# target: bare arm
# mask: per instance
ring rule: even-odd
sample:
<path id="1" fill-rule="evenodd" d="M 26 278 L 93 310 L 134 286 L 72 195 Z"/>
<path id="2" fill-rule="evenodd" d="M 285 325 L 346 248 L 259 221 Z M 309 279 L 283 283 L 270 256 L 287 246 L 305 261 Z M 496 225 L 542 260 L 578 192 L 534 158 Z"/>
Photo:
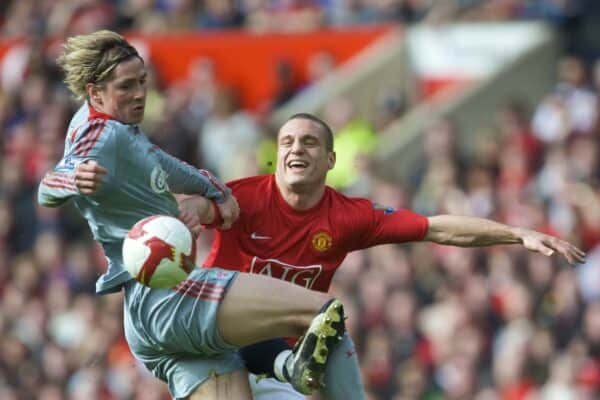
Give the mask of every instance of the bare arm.
<path id="1" fill-rule="evenodd" d="M 466 247 L 477 247 L 504 244 L 522 244 L 526 249 L 550 256 L 556 252 L 564 256 L 569 263 L 583 262 L 585 253 L 571 244 L 555 237 L 527 229 L 509 226 L 491 220 L 464 216 L 444 215 L 428 217 L 429 227 L 424 240 L 446 245 L 450 245 Z"/>
<path id="2" fill-rule="evenodd" d="M 522 243 L 520 236 L 518 232 L 518 228 L 511 227 L 491 220 L 466 216 L 448 215 L 439 215 L 428 218 L 429 226 L 428 231 L 424 239 L 430 241 L 441 244 L 468 247 L 473 247 L 486 246 L 500 244 L 511 244 Z"/>
<path id="3" fill-rule="evenodd" d="M 197 195 L 192 195 L 176 194 L 175 197 L 179 206 L 179 218 L 192 232 L 194 236 L 198 235 L 202 229 L 202 225 L 207 225 L 212 224 L 216 216 L 211 201 L 204 197 Z"/>
<path id="4" fill-rule="evenodd" d="M 200 195 L 196 195 L 174 194 L 179 206 L 179 219 L 187 225 L 194 235 L 199 235 L 203 225 L 212 225 L 216 223 L 221 223 L 219 229 L 229 229 L 239 216 L 239 206 L 235 197 L 231 194 L 224 203 L 218 204 Z M 218 212 L 214 209 L 218 207 Z"/>
<path id="5" fill-rule="evenodd" d="M 175 196 L 179 206 L 179 218 L 185 223 L 195 236 L 199 234 L 203 226 L 212 225 L 211 228 L 216 224 L 220 224 L 219 229 L 230 229 L 232 225 L 239 215 L 239 206 L 235 197 L 231 194 L 224 203 L 218 204 L 211 200 L 199 195 L 189 195 L 179 194 Z M 235 210 L 235 214 L 234 218 L 225 219 L 223 213 L 223 207 L 227 207 L 230 210 Z"/>

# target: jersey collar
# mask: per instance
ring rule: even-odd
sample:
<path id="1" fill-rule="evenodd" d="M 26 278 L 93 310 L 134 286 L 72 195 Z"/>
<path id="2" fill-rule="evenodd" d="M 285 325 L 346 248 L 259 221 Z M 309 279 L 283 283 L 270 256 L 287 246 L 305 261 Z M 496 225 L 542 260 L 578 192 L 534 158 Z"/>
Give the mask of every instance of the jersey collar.
<path id="1" fill-rule="evenodd" d="M 115 120 L 115 118 L 107 114 L 98 111 L 88 102 L 87 104 L 89 113 L 88 117 L 88 121 L 91 120 L 96 119 L 111 120 Z"/>
<path id="2" fill-rule="evenodd" d="M 289 205 L 285 200 L 278 187 L 276 181 L 275 175 L 271 173 L 270 180 L 270 184 L 274 190 L 272 190 L 275 194 L 275 200 L 277 203 L 279 208 L 284 210 L 290 214 L 302 216 L 315 212 L 315 210 L 319 209 L 326 200 L 326 198 L 329 194 L 330 187 L 326 187 L 322 197 L 314 206 L 308 209 L 304 210 L 298 210 Z"/>
<path id="3" fill-rule="evenodd" d="M 105 113 L 100 112 L 95 109 L 90 103 L 87 103 L 89 113 L 88 117 L 88 121 L 90 121 L 96 119 L 101 119 L 105 121 L 109 120 L 113 120 L 119 122 L 120 122 L 113 117 Z M 139 124 L 125 124 L 129 126 L 130 126 L 133 131 L 135 135 L 139 134 L 141 131 L 138 125 Z"/>

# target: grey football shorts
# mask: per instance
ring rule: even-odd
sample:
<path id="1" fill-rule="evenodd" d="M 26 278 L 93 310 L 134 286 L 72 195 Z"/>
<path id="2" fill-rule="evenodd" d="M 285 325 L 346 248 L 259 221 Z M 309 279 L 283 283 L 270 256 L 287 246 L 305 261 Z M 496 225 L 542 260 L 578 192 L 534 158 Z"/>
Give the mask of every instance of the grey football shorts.
<path id="1" fill-rule="evenodd" d="M 238 272 L 213 268 L 209 269 L 195 268 L 186 280 L 173 289 L 152 289 L 133 280 L 125 284 L 124 317 L 125 336 L 132 352 L 156 377 L 166 382 L 173 397 L 177 399 L 186 398 L 200 385 L 214 374 L 224 374 L 244 368 L 236 347 L 225 342 L 218 331 L 217 322 L 217 310 L 229 287 L 237 276 Z"/>

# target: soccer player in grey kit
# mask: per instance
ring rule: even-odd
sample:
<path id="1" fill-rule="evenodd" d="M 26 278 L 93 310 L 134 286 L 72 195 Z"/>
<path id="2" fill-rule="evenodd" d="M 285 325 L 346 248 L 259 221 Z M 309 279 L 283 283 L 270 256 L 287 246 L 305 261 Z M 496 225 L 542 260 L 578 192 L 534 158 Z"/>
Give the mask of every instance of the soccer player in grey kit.
<path id="1" fill-rule="evenodd" d="M 149 142 L 137 125 L 143 119 L 146 96 L 146 70 L 142 59 L 137 52 L 122 36 L 110 31 L 100 31 L 69 38 L 58 61 L 65 72 L 65 81 L 73 93 L 86 101 L 72 118 L 65 140 L 64 155 L 55 168 L 45 176 L 39 187 L 38 200 L 44 206 L 57 207 L 72 199 L 88 222 L 95 239 L 102 244 L 108 263 L 108 270 L 97 281 L 96 290 L 98 294 L 124 291 L 124 319 L 125 335 L 131 350 L 155 376 L 167 382 L 172 395 L 177 399 L 220 398 L 251 398 L 243 363 L 237 351 L 239 347 L 270 338 L 305 335 L 292 354 L 289 350 L 273 357 L 274 372 L 288 380 L 299 392 L 310 393 L 321 382 L 328 355 L 344 334 L 343 309 L 340 303 L 324 294 L 318 296 L 303 288 L 276 279 L 217 269 L 194 269 L 185 283 L 173 289 L 152 289 L 137 282 L 123 269 L 121 256 L 122 242 L 128 231 L 138 220 L 155 214 L 178 215 L 178 205 L 172 193 L 199 194 L 213 202 L 212 217 L 220 214 L 224 221 L 222 228 L 228 228 L 239 215 L 239 206 L 229 190 L 206 171 L 196 169 L 170 156 Z"/>

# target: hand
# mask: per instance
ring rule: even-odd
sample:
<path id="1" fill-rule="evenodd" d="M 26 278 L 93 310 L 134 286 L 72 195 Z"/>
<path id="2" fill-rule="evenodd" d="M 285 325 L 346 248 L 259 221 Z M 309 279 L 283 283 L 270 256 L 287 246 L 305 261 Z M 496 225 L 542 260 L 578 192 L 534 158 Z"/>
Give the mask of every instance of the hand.
<path id="1" fill-rule="evenodd" d="M 211 215 L 213 220 L 214 216 L 211 201 L 201 196 L 195 196 L 185 197 L 177 194 L 176 198 L 179 206 L 179 218 L 190 230 L 195 238 L 199 235 L 202 230 L 202 225 L 207 222 L 205 220 L 207 215 Z"/>
<path id="2" fill-rule="evenodd" d="M 80 192 L 86 195 L 90 195 L 96 192 L 102 183 L 102 178 L 106 175 L 108 171 L 94 160 L 89 160 L 78 165 L 75 171 L 75 185 Z"/>
<path id="3" fill-rule="evenodd" d="M 217 205 L 222 218 L 223 222 L 220 228 L 225 230 L 230 229 L 232 225 L 237 219 L 239 217 L 240 211 L 239 205 L 236 198 L 232 195 L 230 195 L 225 202 Z"/>
<path id="4" fill-rule="evenodd" d="M 565 241 L 552 236 L 540 233 L 535 231 L 523 229 L 520 236 L 524 247 L 531 251 L 538 252 L 547 256 L 551 256 L 556 252 L 565 257 L 570 264 L 581 263 L 585 261 L 585 253 L 575 246 Z"/>

